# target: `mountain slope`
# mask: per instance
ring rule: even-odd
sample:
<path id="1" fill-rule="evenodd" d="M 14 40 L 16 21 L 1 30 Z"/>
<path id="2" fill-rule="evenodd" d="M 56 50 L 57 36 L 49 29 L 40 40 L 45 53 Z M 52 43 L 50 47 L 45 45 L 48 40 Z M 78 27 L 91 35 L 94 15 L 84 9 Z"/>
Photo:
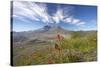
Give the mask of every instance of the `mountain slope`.
<path id="1" fill-rule="evenodd" d="M 25 39 L 23 40 L 28 39 L 39 39 L 43 38 L 41 39 L 48 38 L 52 38 L 50 39 L 54 38 L 57 34 L 62 34 L 63 36 L 67 35 L 66 36 L 68 35 L 68 37 L 71 33 L 71 31 L 63 29 L 62 27 L 58 26 L 53 26 L 47 25 L 42 28 L 38 29 L 34 31 L 30 31 L 18 32 L 13 32 L 13 37 L 16 42 L 16 38 L 18 42 L 18 39 L 21 40 Z"/>

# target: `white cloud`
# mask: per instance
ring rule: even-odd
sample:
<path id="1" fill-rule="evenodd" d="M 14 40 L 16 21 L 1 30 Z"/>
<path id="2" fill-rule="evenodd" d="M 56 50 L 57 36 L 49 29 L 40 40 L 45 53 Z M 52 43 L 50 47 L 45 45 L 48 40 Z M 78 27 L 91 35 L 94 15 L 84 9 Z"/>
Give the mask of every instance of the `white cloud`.
<path id="1" fill-rule="evenodd" d="M 45 4 L 41 5 L 43 4 L 39 4 L 39 5 L 35 3 L 29 2 L 20 2 L 14 1 L 13 6 L 14 4 L 13 9 L 14 10 L 13 13 L 13 17 L 16 17 L 14 15 L 15 15 L 20 18 L 23 19 L 20 17 L 26 17 L 34 21 L 38 21 L 42 19 L 43 19 L 48 22 L 49 20 L 47 16 L 49 15 L 46 13 L 46 8 Z"/>
<path id="2" fill-rule="evenodd" d="M 23 17 L 17 15 L 13 15 L 13 17 L 18 19 L 23 22 L 25 21 L 28 22 L 28 20 L 27 20 Z"/>
<path id="3" fill-rule="evenodd" d="M 81 22 L 80 21 L 79 19 L 75 19 L 74 17 L 72 24 L 76 24 Z"/>
<path id="4" fill-rule="evenodd" d="M 64 19 L 64 22 L 68 23 L 72 23 L 73 18 L 71 17 L 67 17 L 69 18 Z"/>
<path id="5" fill-rule="evenodd" d="M 58 9 L 54 15 L 53 17 L 52 15 L 52 19 L 54 20 L 54 23 L 60 23 L 60 20 L 63 20 L 63 11 L 62 10 L 58 8 Z"/>
<path id="6" fill-rule="evenodd" d="M 70 17 L 69 17 L 65 19 L 64 20 L 65 23 L 73 24 L 79 26 L 84 25 L 86 23 L 84 22 L 79 19 L 77 19 L 72 16 Z"/>
<path id="7" fill-rule="evenodd" d="M 82 22 L 75 24 L 78 26 L 86 24 L 84 23 L 86 22 Z"/>
<path id="8" fill-rule="evenodd" d="M 74 18 L 72 13 L 73 11 L 73 7 L 71 6 L 67 6 L 63 8 L 58 7 L 56 13 L 52 16 L 49 15 L 47 11 L 47 5 L 43 3 L 36 3 L 29 1 L 30 2 L 26 1 L 28 2 L 24 1 L 14 1 L 13 4 L 13 17 L 18 17 L 16 18 L 23 21 L 27 21 L 25 20 L 29 21 L 27 20 L 29 19 L 34 21 L 41 21 L 47 24 L 50 23 L 56 23 L 56 24 L 61 22 L 59 21 L 64 21 L 62 22 L 67 23 L 73 24 L 79 26 L 80 25 L 84 25 L 85 23 L 86 22 L 82 21 L 79 19 Z M 27 18 L 28 18 L 28 19 L 24 19 Z"/>
<path id="9" fill-rule="evenodd" d="M 57 16 L 53 16 L 52 18 L 54 21 L 54 23 L 59 23 L 59 17 Z"/>
<path id="10" fill-rule="evenodd" d="M 63 15 L 63 11 L 60 9 L 58 9 L 57 14 L 56 14 L 60 21 L 61 20 L 62 20 L 64 16 Z"/>

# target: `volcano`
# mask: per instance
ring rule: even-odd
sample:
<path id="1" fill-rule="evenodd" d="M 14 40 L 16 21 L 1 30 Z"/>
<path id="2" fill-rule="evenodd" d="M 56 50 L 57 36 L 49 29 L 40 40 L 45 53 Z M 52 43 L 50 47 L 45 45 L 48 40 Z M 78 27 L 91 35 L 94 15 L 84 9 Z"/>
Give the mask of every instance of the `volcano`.
<path id="1" fill-rule="evenodd" d="M 68 30 L 65 29 L 60 26 L 54 25 L 56 26 L 45 25 L 47 26 L 45 26 L 42 28 L 38 29 L 34 31 L 33 32 L 33 33 L 42 34 L 42 35 L 45 34 L 55 34 L 59 33 L 62 34 L 68 34 L 72 31 Z"/>
<path id="2" fill-rule="evenodd" d="M 60 26 L 56 25 L 50 26 L 52 25 L 46 25 L 41 28 L 33 31 L 31 31 L 17 32 L 14 32 L 13 35 L 13 39 L 15 39 L 15 41 L 22 40 L 20 41 L 22 41 L 26 39 L 26 40 L 29 39 L 27 40 L 32 39 L 53 39 L 57 34 L 61 34 L 61 35 L 69 37 L 70 36 L 72 31 L 65 29 Z M 17 39 L 18 40 L 16 40 L 16 39 Z"/>

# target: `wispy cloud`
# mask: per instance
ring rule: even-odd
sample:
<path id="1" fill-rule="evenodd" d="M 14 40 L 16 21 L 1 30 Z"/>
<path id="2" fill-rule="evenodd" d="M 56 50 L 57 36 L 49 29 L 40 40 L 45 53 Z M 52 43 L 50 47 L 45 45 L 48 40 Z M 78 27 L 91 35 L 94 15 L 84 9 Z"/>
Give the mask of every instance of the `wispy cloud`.
<path id="1" fill-rule="evenodd" d="M 84 23 L 86 22 L 84 22 L 77 23 L 78 26 L 86 24 Z"/>
<path id="2" fill-rule="evenodd" d="M 27 1 L 14 1 L 13 4 L 13 17 L 14 17 L 20 20 L 25 21 L 26 21 L 25 17 L 26 18 L 33 21 L 42 21 L 42 22 L 47 24 L 50 23 L 56 23 L 57 24 L 61 22 L 61 21 L 65 23 L 73 24 L 78 26 L 86 24 L 85 23 L 85 22 L 77 18 L 74 18 L 72 11 L 73 11 L 73 7 L 71 6 L 69 6 L 65 5 L 67 6 L 63 8 L 57 7 L 57 9 L 56 13 L 52 16 L 49 15 L 47 11 L 48 7 L 47 9 L 47 4 L 41 3 L 27 2 L 29 1 L 25 2 Z"/>

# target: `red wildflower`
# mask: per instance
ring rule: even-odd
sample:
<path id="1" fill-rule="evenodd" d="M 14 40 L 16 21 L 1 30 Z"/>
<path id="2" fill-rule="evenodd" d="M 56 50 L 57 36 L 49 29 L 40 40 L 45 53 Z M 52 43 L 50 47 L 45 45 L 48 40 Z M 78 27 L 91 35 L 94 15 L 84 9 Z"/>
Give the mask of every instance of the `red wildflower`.
<path id="1" fill-rule="evenodd" d="M 48 64 L 53 64 L 54 63 L 53 60 L 49 59 L 48 62 Z"/>
<path id="2" fill-rule="evenodd" d="M 61 37 L 60 39 L 60 34 L 59 35 L 58 33 L 57 38 L 60 42 Z"/>
<path id="3" fill-rule="evenodd" d="M 59 34 L 57 36 L 57 40 L 60 41 L 64 39 L 64 37 Z"/>
<path id="4" fill-rule="evenodd" d="M 60 48 L 58 44 L 56 42 L 55 44 L 55 49 L 60 50 Z"/>

